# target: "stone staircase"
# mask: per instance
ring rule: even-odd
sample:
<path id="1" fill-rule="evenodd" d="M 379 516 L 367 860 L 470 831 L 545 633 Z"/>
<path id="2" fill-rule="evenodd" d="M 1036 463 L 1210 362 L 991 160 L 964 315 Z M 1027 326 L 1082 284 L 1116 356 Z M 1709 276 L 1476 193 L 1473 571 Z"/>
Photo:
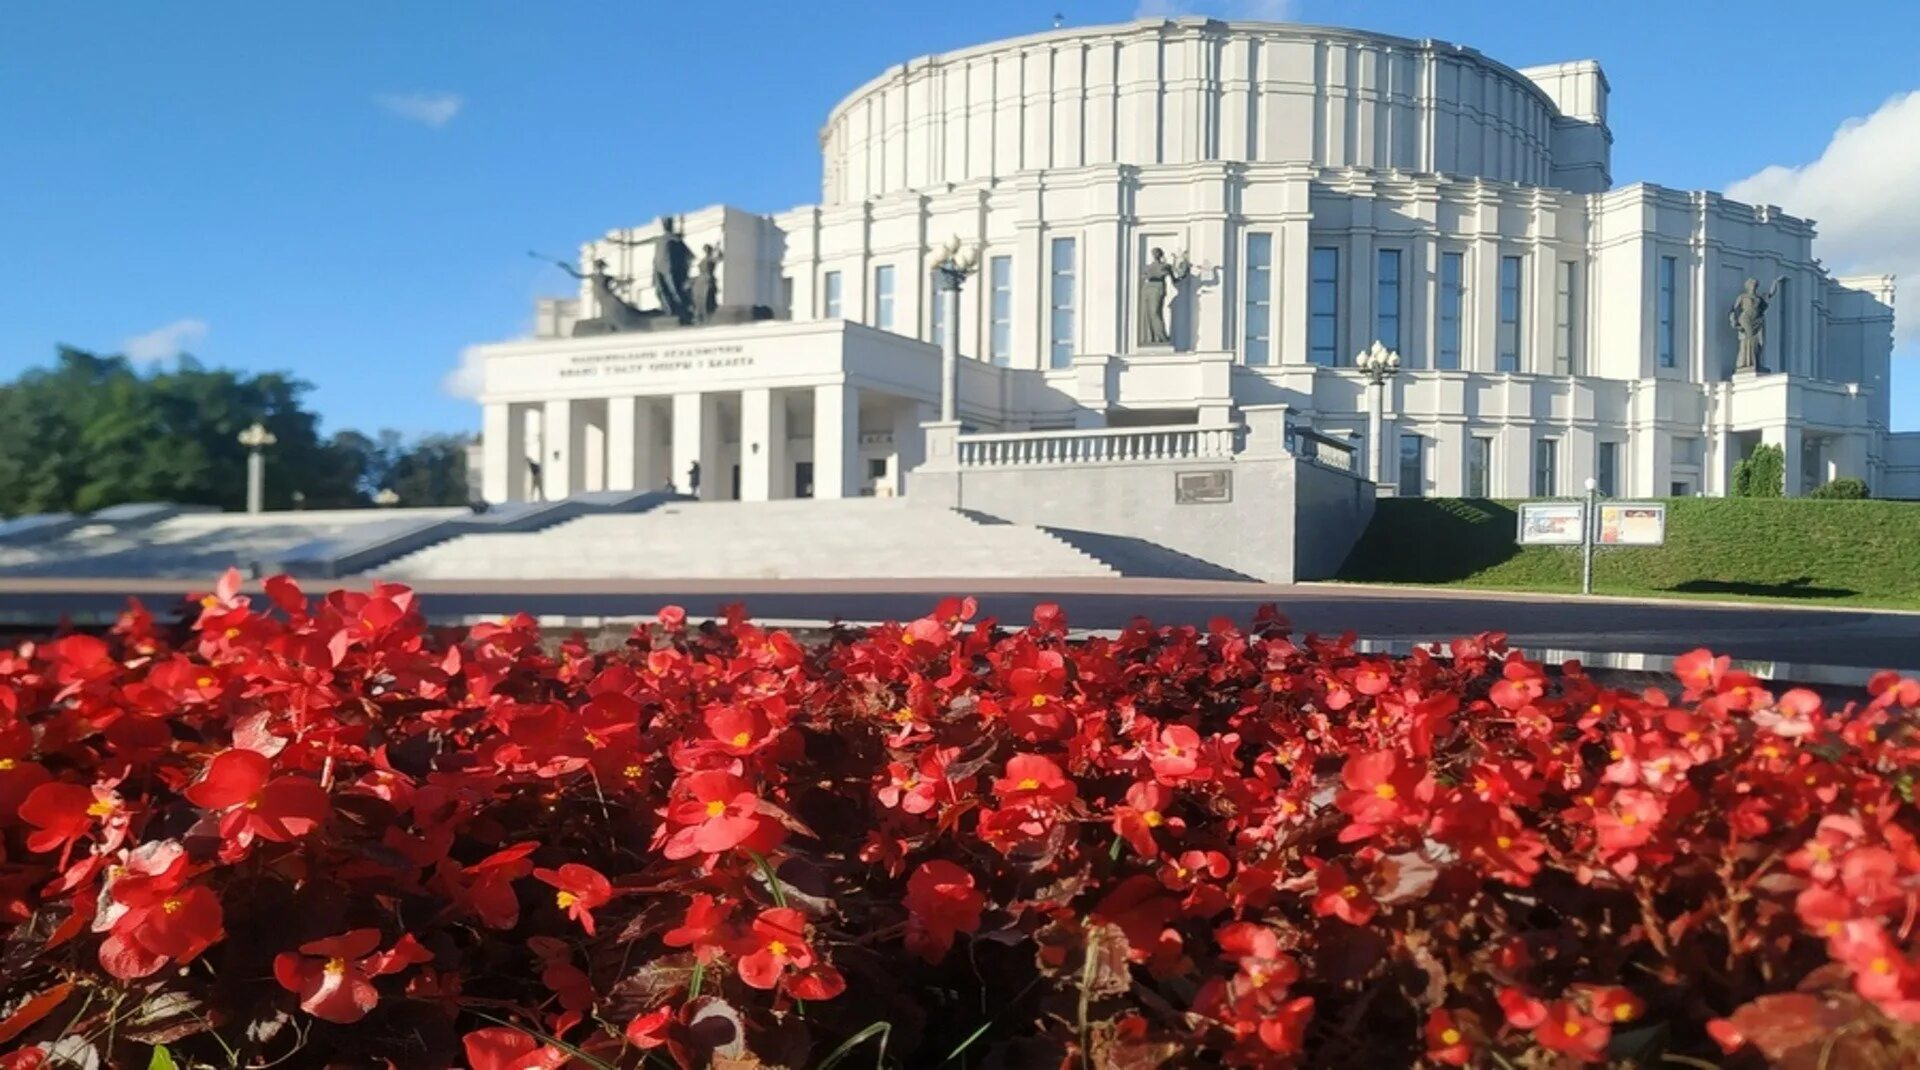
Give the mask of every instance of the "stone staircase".
<path id="1" fill-rule="evenodd" d="M 381 564 L 365 573 L 385 579 L 749 579 L 1106 577 L 1120 572 L 1042 529 L 1018 524 L 995 523 L 899 498 L 865 498 L 841 500 L 796 499 L 761 502 L 672 502 L 638 514 L 585 515 L 535 532 L 466 534 Z"/>

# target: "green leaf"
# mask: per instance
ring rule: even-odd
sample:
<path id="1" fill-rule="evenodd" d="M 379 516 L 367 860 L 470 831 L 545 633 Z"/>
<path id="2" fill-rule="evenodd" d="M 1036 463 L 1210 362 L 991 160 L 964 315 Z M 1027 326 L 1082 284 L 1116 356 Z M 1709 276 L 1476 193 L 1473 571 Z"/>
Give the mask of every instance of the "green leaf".
<path id="1" fill-rule="evenodd" d="M 887 1040 L 890 1035 L 891 1024 L 883 1021 L 874 1023 L 845 1040 L 824 1058 L 818 1065 L 818 1070 L 829 1070 L 867 1040 L 875 1036 L 880 1037 L 876 1059 L 876 1068 L 884 1065 Z"/>
<path id="2" fill-rule="evenodd" d="M 177 1065 L 168 1048 L 162 1044 L 153 1048 L 148 1064 L 148 1070 L 177 1070 Z"/>

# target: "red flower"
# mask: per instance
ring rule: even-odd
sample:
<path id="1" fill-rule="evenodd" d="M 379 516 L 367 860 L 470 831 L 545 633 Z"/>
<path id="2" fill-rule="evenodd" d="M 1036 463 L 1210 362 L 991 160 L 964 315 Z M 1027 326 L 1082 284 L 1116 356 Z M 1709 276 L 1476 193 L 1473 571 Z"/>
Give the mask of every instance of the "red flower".
<path id="1" fill-rule="evenodd" d="M 557 1070 L 568 1062 L 569 1056 L 559 1049 L 544 1044 L 526 1032 L 508 1027 L 491 1027 L 467 1033 L 462 1040 L 471 1070 Z"/>
<path id="2" fill-rule="evenodd" d="M 767 742 L 770 730 L 769 721 L 759 710 L 750 707 L 723 706 L 709 709 L 703 718 L 716 749 L 732 755 L 747 755 L 757 750 Z"/>
<path id="3" fill-rule="evenodd" d="M 271 762 L 265 756 L 250 750 L 227 750 L 214 758 L 199 780 L 181 794 L 198 807 L 218 812 L 223 858 L 240 855 L 255 837 L 274 842 L 290 842 L 308 834 L 325 822 L 330 809 L 327 791 L 316 781 L 292 774 L 270 780 Z"/>
<path id="4" fill-rule="evenodd" d="M 1716 688 L 1731 665 L 1731 658 L 1724 656 L 1716 658 L 1708 649 L 1700 648 L 1679 656 L 1674 663 L 1674 672 L 1681 681 L 1689 698 L 1696 697 Z"/>
<path id="5" fill-rule="evenodd" d="M 1593 821 L 1601 850 L 1608 855 L 1631 850 L 1647 843 L 1657 831 L 1665 812 L 1660 797 L 1646 790 L 1629 788 L 1620 790 L 1613 798 L 1609 806 L 1596 812 Z"/>
<path id="6" fill-rule="evenodd" d="M 126 816 L 118 796 L 111 788 L 99 786 L 90 787 L 57 782 L 41 784 L 30 791 L 18 807 L 19 820 L 39 830 L 28 834 L 26 842 L 27 849 L 40 854 L 60 850 L 59 866 L 64 868 L 73 847 L 92 832 L 97 821 L 103 825 L 103 849 L 109 850 L 124 837 Z"/>
<path id="7" fill-rule="evenodd" d="M 1453 1066 L 1467 1066 L 1472 1056 L 1472 1049 L 1450 1013 L 1444 1009 L 1437 1008 L 1429 1014 L 1425 1028 L 1428 1058 L 1439 1064 Z"/>
<path id="8" fill-rule="evenodd" d="M 519 904 L 511 882 L 532 873 L 533 867 L 527 857 L 540 845 L 530 841 L 524 841 L 497 851 L 464 870 L 462 875 L 467 883 L 465 894 L 468 902 L 486 925 L 498 929 L 511 929 L 519 922 Z"/>
<path id="9" fill-rule="evenodd" d="M 666 1031 L 673 1019 L 673 1010 L 669 1007 L 661 1007 L 652 1011 L 638 1015 L 631 1020 L 624 1030 L 624 1036 L 628 1042 L 643 1050 L 658 1047 L 667 1043 Z"/>
<path id="10" fill-rule="evenodd" d="M 906 905 L 909 913 L 906 940 L 908 950 L 930 963 L 937 963 L 950 949 L 958 932 L 972 933 L 978 930 L 985 897 L 976 887 L 973 874 L 952 862 L 937 859 L 921 863 L 908 882 Z"/>
<path id="11" fill-rule="evenodd" d="M 1192 727 L 1176 724 L 1164 728 L 1156 741 L 1145 748 L 1154 776 L 1160 783 L 1175 785 L 1191 779 L 1207 779 L 1212 772 L 1202 764 L 1204 755 L 1201 737 Z"/>
<path id="12" fill-rule="evenodd" d="M 1311 859 L 1308 864 L 1316 869 L 1316 892 L 1313 902 L 1314 913 L 1321 917 L 1332 916 L 1351 925 L 1365 925 L 1375 914 L 1377 905 L 1365 889 L 1338 864 L 1319 863 L 1318 859 Z"/>
<path id="13" fill-rule="evenodd" d="M 1497 1001 L 1504 1012 L 1507 1022 L 1516 1028 L 1526 1030 L 1534 1029 L 1546 1020 L 1548 1009 L 1546 1004 L 1520 989 L 1510 986 L 1503 986 L 1496 994 Z"/>
<path id="14" fill-rule="evenodd" d="M 149 976 L 171 962 L 180 965 L 191 961 L 224 935 L 223 914 L 219 898 L 205 886 L 178 884 L 181 869 L 176 867 L 157 877 L 125 876 L 113 882 L 110 893 L 115 910 L 109 936 L 101 945 L 99 956 L 103 967 L 121 980 Z"/>
<path id="15" fill-rule="evenodd" d="M 1077 789 L 1053 761 L 1039 755 L 1019 754 L 1008 760 L 1005 776 L 994 780 L 994 792 L 1004 806 L 1032 806 L 1044 804 L 1064 805 L 1076 797 Z"/>
<path id="16" fill-rule="evenodd" d="M 1386 827 L 1403 822 L 1417 822 L 1423 819 L 1435 786 L 1431 774 L 1396 751 L 1382 750 L 1356 756 L 1348 760 L 1342 772 L 1342 781 L 1346 789 L 1336 796 L 1336 805 L 1352 818 L 1352 822 L 1338 836 L 1342 843 L 1370 837 Z"/>
<path id="17" fill-rule="evenodd" d="M 1169 822 L 1165 810 L 1173 800 L 1173 793 L 1156 782 L 1135 783 L 1128 791 L 1124 804 L 1115 808 L 1113 815 L 1113 827 L 1116 834 L 1124 839 L 1133 850 L 1144 857 L 1151 858 L 1158 855 L 1159 849 L 1153 832 Z"/>
<path id="18" fill-rule="evenodd" d="M 556 903 L 591 936 L 595 933 L 592 910 L 611 901 L 612 887 L 607 878 L 591 867 L 576 863 L 565 863 L 557 870 L 541 868 L 534 869 L 532 875 L 539 880 L 557 889 Z"/>
<path id="19" fill-rule="evenodd" d="M 762 911 L 752 924 L 750 935 L 743 940 L 739 949 L 738 974 L 747 984 L 760 989 L 773 989 L 788 970 L 805 970 L 814 964 L 814 953 L 806 941 L 806 919 L 800 912 L 791 908 L 771 908 Z"/>
<path id="20" fill-rule="evenodd" d="M 700 854 L 721 854 L 743 845 L 772 846 L 761 842 L 770 834 L 777 834 L 780 826 L 760 813 L 760 800 L 746 780 L 725 771 L 706 771 L 685 776 L 675 790 L 681 800 L 669 806 L 668 819 L 680 827 L 669 837 L 662 852 L 666 858 L 678 860 Z"/>
<path id="21" fill-rule="evenodd" d="M 1586 1062 L 1601 1062 L 1611 1036 L 1611 1025 L 1583 1013 L 1571 1000 L 1557 1000 L 1549 1005 L 1544 1021 L 1535 1029 L 1535 1038 L 1543 1048 L 1572 1056 Z"/>
<path id="22" fill-rule="evenodd" d="M 700 962 L 711 962 L 721 954 L 732 937 L 731 906 L 719 903 L 710 895 L 701 892 L 690 900 L 684 922 L 664 935 L 663 942 L 672 947 L 693 947 Z"/>
<path id="23" fill-rule="evenodd" d="M 374 977 L 397 972 L 411 964 L 430 961 L 432 957 L 410 934 L 404 935 L 390 950 L 377 952 L 382 936 L 377 929 L 365 928 L 302 944 L 297 952 L 283 952 L 274 958 L 274 976 L 284 988 L 299 995 L 302 1009 L 323 1020 L 344 1024 L 358 1021 L 377 1005 L 378 994 L 373 984 Z"/>

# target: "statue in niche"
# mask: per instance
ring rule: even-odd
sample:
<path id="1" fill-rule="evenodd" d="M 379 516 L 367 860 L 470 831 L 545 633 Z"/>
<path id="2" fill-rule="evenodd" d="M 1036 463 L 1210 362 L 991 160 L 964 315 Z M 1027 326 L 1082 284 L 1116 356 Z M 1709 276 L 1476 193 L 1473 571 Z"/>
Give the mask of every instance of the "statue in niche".
<path id="1" fill-rule="evenodd" d="M 564 261 L 542 257 L 530 252 L 529 256 L 546 260 L 577 280 L 587 282 L 595 304 L 595 315 L 589 320 L 583 320 L 575 323 L 574 334 L 618 332 L 635 328 L 646 315 L 625 299 L 622 293 L 631 283 L 630 279 L 612 276 L 604 259 L 594 259 L 591 273 L 583 273 Z M 582 323 L 591 325 L 589 330 L 581 330 Z"/>
<path id="2" fill-rule="evenodd" d="M 692 311 L 694 323 L 706 324 L 719 306 L 719 286 L 717 276 L 718 265 L 723 258 L 721 249 L 714 245 L 703 245 L 697 271 L 692 283 Z"/>
<path id="3" fill-rule="evenodd" d="M 1150 250 L 1150 259 L 1143 271 L 1140 294 L 1138 339 L 1140 345 L 1167 346 L 1172 344 L 1171 323 L 1171 308 L 1179 283 L 1191 276 L 1192 268 L 1185 253 L 1178 253 L 1172 262 L 1167 261 L 1163 250 L 1157 247 Z"/>
<path id="4" fill-rule="evenodd" d="M 1765 372 L 1762 363 L 1765 341 L 1765 315 L 1784 277 L 1778 277 L 1764 294 L 1759 293 L 1757 278 L 1747 277 L 1742 291 L 1735 299 L 1729 312 L 1729 322 L 1736 335 L 1738 347 L 1735 370 L 1739 372 Z"/>

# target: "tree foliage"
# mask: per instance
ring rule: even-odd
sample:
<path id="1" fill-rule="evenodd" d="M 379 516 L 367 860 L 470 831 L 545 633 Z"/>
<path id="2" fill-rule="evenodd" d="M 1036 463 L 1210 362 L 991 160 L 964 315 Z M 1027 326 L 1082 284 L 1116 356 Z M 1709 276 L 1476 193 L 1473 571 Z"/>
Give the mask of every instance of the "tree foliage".
<path id="1" fill-rule="evenodd" d="M 1868 487 L 1864 480 L 1852 477 L 1841 477 L 1833 480 L 1813 490 L 1808 496 L 1817 499 L 1844 500 L 1861 500 L 1869 497 Z"/>
<path id="2" fill-rule="evenodd" d="M 51 367 L 31 369 L 0 390 L 0 483 L 0 515 L 91 511 L 127 502 L 162 501 L 239 509 L 245 502 L 246 451 L 236 439 L 241 430 L 259 420 L 277 441 L 265 454 L 268 509 L 351 507 L 371 504 L 373 494 L 394 479 L 404 505 L 459 504 L 466 502 L 464 439 L 436 436 L 410 446 L 388 431 L 376 440 L 350 430 L 323 438 L 317 415 L 302 405 L 310 384 L 278 372 L 250 373 L 207 368 L 188 357 L 144 375 L 123 358 L 62 347 Z"/>
<path id="3" fill-rule="evenodd" d="M 1784 481 L 1785 461 L 1783 449 L 1778 445 L 1761 444 L 1736 465 L 1733 473 L 1734 495 L 1738 497 L 1767 498 L 1779 498 L 1784 496 Z"/>

